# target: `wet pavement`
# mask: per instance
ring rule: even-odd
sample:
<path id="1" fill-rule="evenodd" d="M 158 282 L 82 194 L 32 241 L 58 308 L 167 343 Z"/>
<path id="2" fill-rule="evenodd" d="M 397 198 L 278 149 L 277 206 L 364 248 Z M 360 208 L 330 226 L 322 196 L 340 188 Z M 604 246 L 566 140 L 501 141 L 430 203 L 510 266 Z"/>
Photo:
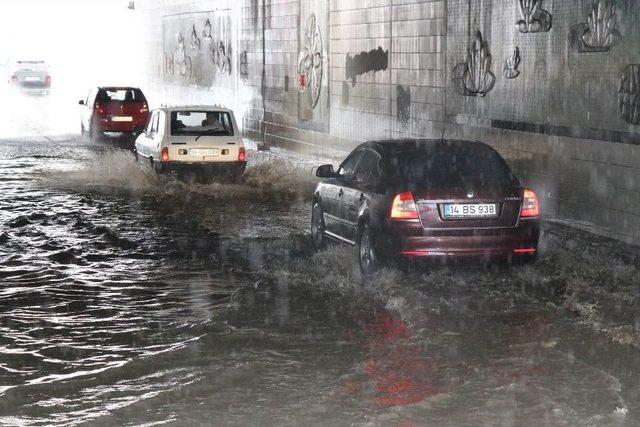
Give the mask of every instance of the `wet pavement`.
<path id="1" fill-rule="evenodd" d="M 250 152 L 251 162 L 241 183 L 200 185 L 181 183 L 139 167 L 130 152 L 108 139 L 94 144 L 76 136 L 17 137 L 0 140 L 0 423 L 4 425 L 82 424 L 337 425 L 640 425 L 640 326 L 637 257 L 633 248 L 546 222 L 540 260 L 530 267 L 472 264 L 447 266 L 427 265 L 405 273 L 387 268 L 365 286 L 357 275 L 353 250 L 335 246 L 315 255 L 309 247 L 309 204 L 314 182 L 309 164 L 298 158 Z"/>

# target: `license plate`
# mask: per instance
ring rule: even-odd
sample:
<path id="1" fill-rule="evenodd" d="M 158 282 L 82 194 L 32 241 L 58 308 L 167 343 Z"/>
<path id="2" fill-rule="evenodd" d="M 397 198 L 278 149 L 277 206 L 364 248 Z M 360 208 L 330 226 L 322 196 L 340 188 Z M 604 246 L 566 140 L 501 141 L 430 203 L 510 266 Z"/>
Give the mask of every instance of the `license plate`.
<path id="1" fill-rule="evenodd" d="M 197 148 L 193 148 L 188 151 L 189 155 L 194 156 L 202 156 L 200 157 L 209 156 L 215 156 L 219 154 L 219 149 L 209 149 Z"/>
<path id="2" fill-rule="evenodd" d="M 494 218 L 498 216 L 497 208 L 497 204 L 444 204 L 444 219 L 453 218 Z"/>
<path id="3" fill-rule="evenodd" d="M 36 76 L 28 76 L 24 78 L 25 81 L 30 82 L 37 82 L 41 81 L 41 78 Z"/>
<path id="4" fill-rule="evenodd" d="M 114 122 L 130 122 L 133 120 L 132 117 L 128 116 L 115 116 L 110 119 Z"/>

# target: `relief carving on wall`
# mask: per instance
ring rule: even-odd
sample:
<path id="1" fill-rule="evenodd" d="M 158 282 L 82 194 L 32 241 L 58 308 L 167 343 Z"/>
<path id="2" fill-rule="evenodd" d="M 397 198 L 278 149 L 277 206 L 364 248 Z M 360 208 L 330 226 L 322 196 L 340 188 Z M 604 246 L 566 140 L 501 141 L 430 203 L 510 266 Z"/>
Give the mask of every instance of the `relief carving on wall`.
<path id="1" fill-rule="evenodd" d="M 248 79 L 249 75 L 248 55 L 246 50 L 240 54 L 239 65 L 239 71 L 240 77 L 244 80 Z"/>
<path id="2" fill-rule="evenodd" d="M 230 11 L 211 11 L 189 14 L 168 15 L 163 17 L 163 69 L 165 82 L 194 85 L 201 87 L 210 87 L 217 80 L 226 78 L 231 72 L 232 66 L 231 37 L 232 33 L 230 29 L 232 24 Z M 218 82 L 222 84 L 229 83 L 228 80 Z"/>
<path id="3" fill-rule="evenodd" d="M 613 0 L 592 0 L 591 11 L 587 18 L 587 22 L 573 26 L 570 33 L 570 38 L 573 49 L 579 52 L 607 52 L 621 40 L 621 35 L 617 27 L 617 16 L 615 10 L 615 6 Z"/>
<path id="4" fill-rule="evenodd" d="M 518 30 L 523 33 L 528 33 L 549 32 L 552 26 L 552 18 L 550 13 L 542 8 L 542 4 L 543 0 L 517 0 L 517 4 L 521 19 L 515 24 Z"/>
<path id="5" fill-rule="evenodd" d="M 303 51 L 300 53 L 298 63 L 298 88 L 300 93 L 306 93 L 311 108 L 315 108 L 320 98 L 323 72 L 323 47 L 320 27 L 317 23 L 315 14 L 311 14 L 308 21 L 304 39 L 304 44 Z"/>
<path id="6" fill-rule="evenodd" d="M 191 43 L 190 45 L 191 49 L 196 50 L 200 50 L 201 46 L 201 41 L 199 37 L 198 36 L 195 24 L 194 24 L 192 28 L 191 37 Z"/>
<path id="7" fill-rule="evenodd" d="M 203 33 L 203 38 L 209 42 L 212 38 L 212 27 L 211 22 L 209 18 L 207 18 L 205 22 Z"/>
<path id="8" fill-rule="evenodd" d="M 217 43 L 213 43 L 211 54 L 212 54 L 212 61 L 216 66 L 219 72 L 230 75 L 231 73 L 231 52 L 227 50 L 222 40 Z"/>
<path id="9" fill-rule="evenodd" d="M 521 60 L 518 46 L 516 47 L 512 55 L 505 59 L 503 66 L 503 75 L 508 79 L 512 79 L 517 77 L 521 73 L 518 69 Z"/>
<path id="10" fill-rule="evenodd" d="M 186 53 L 186 49 L 182 33 L 179 33 L 178 38 L 178 44 L 175 57 L 175 63 L 174 68 L 175 72 L 181 76 L 186 77 L 190 79 L 192 75 L 192 62 L 190 57 Z"/>
<path id="11" fill-rule="evenodd" d="M 491 55 L 487 43 L 483 40 L 481 32 L 477 31 L 475 39 L 472 44 L 468 49 L 466 62 L 457 64 L 453 71 L 453 80 L 456 91 L 459 95 L 484 97 L 494 87 L 496 79 L 494 74 L 490 71 L 491 65 Z"/>
<path id="12" fill-rule="evenodd" d="M 631 64 L 626 67 L 621 76 L 619 84 L 619 109 L 623 119 L 628 123 L 635 125 L 640 125 L 640 64 Z"/>

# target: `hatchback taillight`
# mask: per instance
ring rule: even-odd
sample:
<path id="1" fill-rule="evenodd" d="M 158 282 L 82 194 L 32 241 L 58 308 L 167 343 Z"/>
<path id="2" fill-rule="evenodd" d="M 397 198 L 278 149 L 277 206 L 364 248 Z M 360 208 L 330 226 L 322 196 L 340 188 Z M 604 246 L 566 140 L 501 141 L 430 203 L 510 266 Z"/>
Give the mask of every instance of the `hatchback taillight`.
<path id="1" fill-rule="evenodd" d="M 538 217 L 540 214 L 540 209 L 538 197 L 534 191 L 529 189 L 524 189 L 524 195 L 523 202 L 520 216 L 523 218 Z"/>
<path id="2" fill-rule="evenodd" d="M 47 75 L 45 79 L 45 83 L 46 85 L 50 85 L 51 83 L 51 76 Z"/>
<path id="3" fill-rule="evenodd" d="M 101 115 L 105 113 L 105 111 L 103 107 L 100 104 L 96 103 L 94 107 L 96 113 Z"/>
<path id="4" fill-rule="evenodd" d="M 394 199 L 390 215 L 391 219 L 408 219 L 413 220 L 418 219 L 417 207 L 414 200 L 413 196 L 411 192 L 405 192 L 397 195 Z"/>
<path id="5" fill-rule="evenodd" d="M 164 147 L 161 152 L 161 162 L 168 162 L 170 158 L 169 157 L 169 152 L 168 147 Z"/>
<path id="6" fill-rule="evenodd" d="M 142 107 L 140 109 L 140 113 L 144 113 L 148 112 L 148 105 L 145 103 L 143 103 Z"/>
<path id="7" fill-rule="evenodd" d="M 238 157 L 238 161 L 244 162 L 245 160 L 246 162 L 246 152 L 244 147 L 240 147 L 239 150 Z"/>
<path id="8" fill-rule="evenodd" d="M 18 80 L 17 76 L 13 75 L 11 78 L 11 82 L 14 83 L 16 83 Z"/>

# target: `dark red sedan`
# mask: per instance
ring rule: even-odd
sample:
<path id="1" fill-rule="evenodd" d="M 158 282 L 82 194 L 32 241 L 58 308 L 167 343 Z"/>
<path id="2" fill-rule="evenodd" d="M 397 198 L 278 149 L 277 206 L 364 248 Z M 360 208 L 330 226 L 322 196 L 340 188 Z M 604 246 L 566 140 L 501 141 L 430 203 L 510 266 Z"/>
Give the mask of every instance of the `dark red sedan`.
<path id="1" fill-rule="evenodd" d="M 370 142 L 357 146 L 335 172 L 332 165 L 319 166 L 316 175 L 327 180 L 317 185 L 312 202 L 312 238 L 315 249 L 323 248 L 329 239 L 357 246 L 361 270 L 366 275 L 374 271 L 381 261 L 402 258 L 470 256 L 497 256 L 511 258 L 533 259 L 537 252 L 540 231 L 539 221 L 540 209 L 537 194 L 521 185 L 504 160 L 492 147 L 480 142 L 456 140 L 403 140 Z"/>

